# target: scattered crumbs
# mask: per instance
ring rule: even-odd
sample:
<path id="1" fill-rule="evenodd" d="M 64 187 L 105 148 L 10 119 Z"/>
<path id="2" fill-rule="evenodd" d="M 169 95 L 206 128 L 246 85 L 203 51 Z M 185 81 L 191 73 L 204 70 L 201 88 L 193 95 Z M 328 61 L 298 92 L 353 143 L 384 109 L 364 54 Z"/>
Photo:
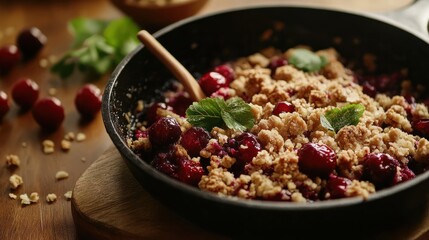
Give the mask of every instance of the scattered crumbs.
<path id="1" fill-rule="evenodd" d="M 16 174 L 12 174 L 14 175 L 10 176 L 9 180 L 11 189 L 16 189 L 21 185 L 23 184 L 23 180 L 22 177 Z"/>
<path id="2" fill-rule="evenodd" d="M 64 137 L 64 139 L 70 141 L 74 141 L 75 139 L 75 133 L 73 132 L 68 132 Z"/>
<path id="3" fill-rule="evenodd" d="M 8 168 L 12 168 L 19 167 L 20 163 L 20 158 L 16 155 L 10 154 L 12 155 L 7 155 L 6 158 L 6 164 Z"/>
<path id="4" fill-rule="evenodd" d="M 26 142 L 22 142 L 21 145 L 24 149 L 25 148 L 27 147 L 27 143 Z"/>
<path id="5" fill-rule="evenodd" d="M 55 96 L 57 93 L 57 89 L 55 88 L 49 88 L 48 93 L 50 96 Z"/>
<path id="6" fill-rule="evenodd" d="M 66 151 L 70 150 L 71 144 L 71 142 L 67 140 L 63 139 L 61 142 L 61 149 L 65 151 Z"/>
<path id="7" fill-rule="evenodd" d="M 132 94 L 131 93 L 127 93 L 126 96 L 127 97 L 131 99 L 132 98 Z"/>
<path id="8" fill-rule="evenodd" d="M 44 140 L 42 143 L 43 148 L 43 152 L 46 154 L 49 154 L 54 152 L 54 149 L 55 145 L 53 141 L 49 140 Z"/>
<path id="9" fill-rule="evenodd" d="M 67 191 L 64 195 L 64 197 L 68 200 L 70 200 L 72 197 L 72 191 Z"/>
<path id="10" fill-rule="evenodd" d="M 76 136 L 76 141 L 80 142 L 85 140 L 86 139 L 86 135 L 83 133 L 78 133 Z"/>
<path id="11" fill-rule="evenodd" d="M 57 197 L 56 194 L 52 193 L 51 193 L 46 196 L 46 200 L 48 203 L 52 203 L 52 202 L 56 201 Z"/>
<path id="12" fill-rule="evenodd" d="M 82 157 L 81 160 L 82 162 L 86 162 L 86 157 Z"/>
<path id="13" fill-rule="evenodd" d="M 17 199 L 17 195 L 13 194 L 14 193 L 9 193 L 9 198 L 12 199 Z"/>
<path id="14" fill-rule="evenodd" d="M 36 192 L 34 192 L 30 194 L 29 199 L 32 203 L 37 203 L 39 200 L 39 194 Z"/>
<path id="15" fill-rule="evenodd" d="M 69 174 L 67 172 L 63 171 L 58 171 L 55 176 L 57 180 L 60 180 L 68 178 Z"/>
<path id="16" fill-rule="evenodd" d="M 48 60 L 44 58 L 42 58 L 39 62 L 39 66 L 43 68 L 47 68 L 49 64 Z"/>
<path id="17" fill-rule="evenodd" d="M 22 194 L 20 196 L 21 201 L 21 205 L 27 205 L 31 204 L 31 203 L 30 199 L 26 193 Z"/>

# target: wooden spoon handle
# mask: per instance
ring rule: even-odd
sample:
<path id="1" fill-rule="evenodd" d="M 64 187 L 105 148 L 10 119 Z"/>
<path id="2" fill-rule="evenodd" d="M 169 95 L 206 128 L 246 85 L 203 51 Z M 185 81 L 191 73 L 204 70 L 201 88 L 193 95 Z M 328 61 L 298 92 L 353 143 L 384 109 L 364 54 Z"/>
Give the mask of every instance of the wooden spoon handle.
<path id="1" fill-rule="evenodd" d="M 148 49 L 153 54 L 168 68 L 171 72 L 184 86 L 185 90 L 189 93 L 191 98 L 195 101 L 198 101 L 206 97 L 195 79 L 183 65 L 162 46 L 150 33 L 145 30 L 141 30 L 137 35 L 139 39 Z"/>

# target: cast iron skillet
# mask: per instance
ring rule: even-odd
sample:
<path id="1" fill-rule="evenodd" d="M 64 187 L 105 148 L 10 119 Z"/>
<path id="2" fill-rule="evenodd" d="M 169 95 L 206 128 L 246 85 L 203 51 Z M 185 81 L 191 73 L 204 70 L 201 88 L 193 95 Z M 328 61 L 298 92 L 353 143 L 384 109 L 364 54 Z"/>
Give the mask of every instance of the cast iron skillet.
<path id="1" fill-rule="evenodd" d="M 136 156 L 126 145 L 127 127 L 128 123 L 123 115 L 135 107 L 136 100 L 142 98 L 149 101 L 160 95 L 166 82 L 173 78 L 168 72 L 144 47 L 140 47 L 124 59 L 117 67 L 110 79 L 104 93 L 102 114 L 105 126 L 109 135 L 136 179 L 157 199 L 192 222 L 217 232 L 226 233 L 238 238 L 245 237 L 279 235 L 283 238 L 325 237 L 346 239 L 365 236 L 384 231 L 398 224 L 419 219 L 429 199 L 429 172 L 420 175 L 413 180 L 378 192 L 365 201 L 360 198 L 355 198 L 325 201 L 308 204 L 277 202 L 236 200 L 201 191 L 181 183 L 160 173 Z M 186 20 L 165 28 L 155 34 L 159 41 L 191 71 L 196 77 L 217 63 L 248 55 L 268 46 L 284 49 L 300 44 L 307 44 L 316 49 L 335 47 L 346 59 L 358 59 L 366 51 L 378 56 L 379 72 L 390 72 L 401 67 L 408 67 L 412 82 L 428 85 L 429 42 L 426 36 L 392 21 L 385 17 L 359 13 L 293 6 L 276 5 L 232 10 Z M 268 30 L 273 32 L 270 40 L 261 41 L 261 35 Z M 284 24 L 284 30 L 275 30 L 279 22 Z M 342 38 L 341 44 L 334 43 L 333 38 Z"/>

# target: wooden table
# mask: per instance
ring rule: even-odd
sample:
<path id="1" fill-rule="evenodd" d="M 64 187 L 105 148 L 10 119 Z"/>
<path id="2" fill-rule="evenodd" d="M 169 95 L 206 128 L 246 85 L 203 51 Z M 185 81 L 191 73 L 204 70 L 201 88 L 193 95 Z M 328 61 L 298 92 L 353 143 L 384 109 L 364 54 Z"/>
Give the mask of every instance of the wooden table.
<path id="1" fill-rule="evenodd" d="M 76 91 L 86 81 L 76 77 L 64 81 L 49 72 L 48 67 L 42 67 L 41 62 L 60 56 L 69 48 L 72 39 L 67 30 L 67 21 L 78 16 L 106 19 L 118 18 L 123 14 L 116 9 L 106 0 L 63 0 L 59 1 L 51 0 L 30 0 L 10 1 L 0 0 L 0 46 L 15 42 L 15 37 L 21 29 L 32 26 L 38 26 L 48 38 L 48 42 L 44 49 L 35 59 L 17 66 L 8 75 L 0 77 L 0 89 L 10 94 L 10 89 L 14 81 L 22 77 L 29 77 L 36 81 L 41 89 L 41 96 L 48 96 L 50 87 L 57 90 L 56 96 L 60 99 L 65 107 L 66 117 L 62 127 L 55 132 L 49 134 L 41 131 L 33 119 L 30 112 L 20 112 L 18 107 L 12 103 L 11 110 L 0 124 L 0 239 L 76 239 L 75 230 L 70 209 L 70 202 L 65 199 L 63 195 L 66 191 L 72 190 L 77 179 L 90 164 L 101 155 L 111 143 L 105 131 L 100 114 L 90 121 L 82 121 L 74 106 L 73 102 Z M 288 2 L 306 4 L 315 4 L 334 7 L 367 11 L 379 11 L 393 9 L 407 4 L 410 0 L 389 1 L 355 0 L 346 1 L 336 0 L 272 1 L 242 0 L 211 0 L 199 14 L 245 5 L 264 4 L 270 2 Z M 11 191 L 9 187 L 9 177 L 14 173 L 23 177 L 24 184 L 13 193 L 18 194 L 36 192 L 40 194 L 40 202 L 22 207 L 19 201 L 10 199 L 8 195 Z M 83 142 L 73 142 L 70 150 L 66 152 L 60 151 L 59 144 L 66 133 L 71 131 L 86 133 L 87 139 Z M 21 160 L 21 165 L 18 169 L 11 171 L 5 167 L 5 155 L 14 154 L 19 156 Z M 52 139 L 57 145 L 54 153 L 47 155 L 42 152 L 41 142 L 45 139 Z M 60 170 L 68 171 L 69 175 L 67 179 L 59 181 L 55 179 L 55 173 Z M 48 193 L 55 193 L 58 197 L 56 202 L 49 204 L 44 200 Z M 108 77 L 107 75 L 93 81 L 97 85 L 103 89 Z"/>

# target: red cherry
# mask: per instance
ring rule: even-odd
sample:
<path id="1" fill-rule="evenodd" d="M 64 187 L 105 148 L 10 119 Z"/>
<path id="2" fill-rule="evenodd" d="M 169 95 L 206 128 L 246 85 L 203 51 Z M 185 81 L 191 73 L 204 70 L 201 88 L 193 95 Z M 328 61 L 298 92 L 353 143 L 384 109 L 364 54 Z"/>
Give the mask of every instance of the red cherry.
<path id="1" fill-rule="evenodd" d="M 227 84 L 231 83 L 234 80 L 235 76 L 234 71 L 230 65 L 224 64 L 222 65 L 216 66 L 213 70 L 213 71 L 218 73 L 225 77 Z"/>
<path id="2" fill-rule="evenodd" d="M 154 147 L 166 146 L 173 143 L 177 142 L 182 134 L 180 126 L 176 119 L 169 117 L 163 117 L 159 119 L 155 122 L 155 123 L 151 125 L 148 131 L 150 141 Z"/>
<path id="3" fill-rule="evenodd" d="M 298 150 L 299 162 L 298 161 L 299 170 L 304 173 L 313 176 L 328 177 L 331 172 L 336 168 L 336 156 L 335 152 L 331 148 L 327 146 L 322 144 L 310 143 L 306 143 Z"/>
<path id="4" fill-rule="evenodd" d="M 8 97 L 6 93 L 2 91 L 0 91 L 0 120 L 6 115 L 10 108 L 9 102 L 8 101 Z"/>
<path id="5" fill-rule="evenodd" d="M 21 58 L 21 54 L 17 46 L 13 45 L 6 45 L 8 46 L 1 47 L 0 50 L 0 73 L 5 73 L 9 72 L 12 68 L 18 64 Z"/>
<path id="6" fill-rule="evenodd" d="M 35 27 L 31 27 L 33 28 L 26 29 L 20 32 L 17 38 L 17 45 L 18 47 L 21 51 L 25 58 L 30 58 L 36 55 L 43 47 L 47 41 L 47 37 L 37 28 Z"/>
<path id="7" fill-rule="evenodd" d="M 286 101 L 281 101 L 283 102 L 278 102 L 275 106 L 272 112 L 273 115 L 279 116 L 281 112 L 282 113 L 290 113 L 295 111 L 295 106 L 290 103 Z"/>
<path id="8" fill-rule="evenodd" d="M 33 106 L 37 99 L 39 95 L 39 87 L 37 83 L 32 80 L 28 78 L 25 78 L 18 81 L 13 85 L 12 90 L 12 97 L 16 104 L 25 109 L 30 108 Z"/>
<path id="9" fill-rule="evenodd" d="M 82 116 L 87 117 L 91 117 L 95 115 L 96 113 L 100 111 L 101 107 L 101 101 L 102 97 L 100 89 L 96 86 L 92 84 L 87 84 L 78 90 L 78 91 L 75 97 L 75 106 L 78 111 Z"/>
<path id="10" fill-rule="evenodd" d="M 281 57 L 277 56 L 270 58 L 270 62 L 268 67 L 271 69 L 272 73 L 275 73 L 276 69 L 280 67 L 288 64 L 288 61 L 285 59 Z"/>
<path id="11" fill-rule="evenodd" d="M 33 116 L 36 121 L 43 129 L 48 130 L 56 130 L 62 123 L 65 117 L 64 109 L 62 105 L 60 100 L 54 97 L 46 97 L 48 98 L 43 98 L 37 101 L 34 106 L 32 112 Z"/>
<path id="12" fill-rule="evenodd" d="M 205 74 L 200 78 L 199 83 L 204 93 L 208 96 L 210 96 L 210 95 L 218 90 L 223 87 L 227 87 L 228 85 L 227 81 L 225 77 L 219 73 L 215 72 L 209 72 Z"/>

